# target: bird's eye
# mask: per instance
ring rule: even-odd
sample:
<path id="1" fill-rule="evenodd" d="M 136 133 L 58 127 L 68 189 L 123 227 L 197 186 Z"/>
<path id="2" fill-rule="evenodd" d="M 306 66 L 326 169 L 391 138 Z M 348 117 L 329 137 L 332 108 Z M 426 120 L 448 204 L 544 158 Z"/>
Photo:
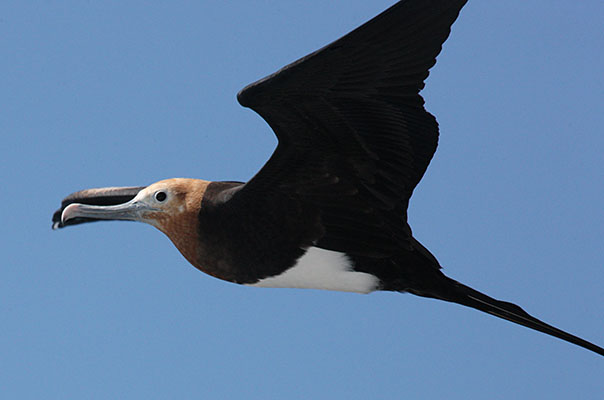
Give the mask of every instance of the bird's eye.
<path id="1" fill-rule="evenodd" d="M 167 194 L 163 191 L 157 191 L 154 196 L 156 201 L 160 202 L 164 202 L 166 200 L 167 196 Z"/>

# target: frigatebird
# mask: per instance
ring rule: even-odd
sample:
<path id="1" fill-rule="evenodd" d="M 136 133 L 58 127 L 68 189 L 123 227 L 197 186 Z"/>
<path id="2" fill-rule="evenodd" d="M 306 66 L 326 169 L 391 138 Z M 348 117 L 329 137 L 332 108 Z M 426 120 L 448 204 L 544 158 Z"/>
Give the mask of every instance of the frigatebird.
<path id="1" fill-rule="evenodd" d="M 436 258 L 414 237 L 407 221 L 408 203 L 414 189 L 422 177 L 436 149 L 439 131 L 436 119 L 425 110 L 420 91 L 453 24 L 467 0 L 403 0 L 343 37 L 243 89 L 237 97 L 240 104 L 257 112 L 272 128 L 278 139 L 277 148 L 262 169 L 248 182 L 215 182 L 182 178 L 163 180 L 144 187 L 88 189 L 74 193 L 65 198 L 53 217 L 53 228 L 101 220 L 132 220 L 151 224 L 167 235 L 187 260 L 198 269 L 220 279 L 245 285 L 267 287 L 309 288 L 367 293 L 378 290 L 410 293 L 464 305 L 557 337 L 603 355 L 604 349 L 534 318 L 517 305 L 492 298 L 444 275 Z"/>

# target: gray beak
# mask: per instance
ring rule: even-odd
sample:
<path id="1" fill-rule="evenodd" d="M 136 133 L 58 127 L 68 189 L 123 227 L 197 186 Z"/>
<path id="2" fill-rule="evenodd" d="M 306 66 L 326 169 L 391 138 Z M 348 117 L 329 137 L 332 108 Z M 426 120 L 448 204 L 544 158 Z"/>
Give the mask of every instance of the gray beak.
<path id="1" fill-rule="evenodd" d="M 63 200 L 60 208 L 56 210 L 52 217 L 53 229 L 58 229 L 70 225 L 74 225 L 87 222 L 112 219 L 117 220 L 136 220 L 142 210 L 142 206 L 133 203 L 132 200 L 144 187 L 111 187 L 107 188 L 89 189 L 73 193 Z"/>
<path id="2" fill-rule="evenodd" d="M 94 220 L 127 220 L 136 221 L 141 219 L 142 212 L 147 211 L 155 211 L 152 208 L 133 199 L 133 200 L 123 204 L 107 206 L 101 206 L 73 203 L 69 205 L 62 211 L 60 223 L 64 225 L 69 221 L 78 218 L 86 218 Z"/>

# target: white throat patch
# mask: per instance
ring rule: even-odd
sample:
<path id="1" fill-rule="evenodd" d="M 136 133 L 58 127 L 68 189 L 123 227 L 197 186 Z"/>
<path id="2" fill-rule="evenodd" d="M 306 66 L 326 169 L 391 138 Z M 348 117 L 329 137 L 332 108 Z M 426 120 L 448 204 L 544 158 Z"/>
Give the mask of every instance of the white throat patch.
<path id="1" fill-rule="evenodd" d="M 379 283 L 378 278 L 370 274 L 352 270 L 351 261 L 344 253 L 322 249 L 315 247 L 310 247 L 304 255 L 300 257 L 295 265 L 279 275 L 262 279 L 255 283 L 248 286 L 283 288 L 304 288 L 363 293 L 367 293 L 377 290 Z"/>

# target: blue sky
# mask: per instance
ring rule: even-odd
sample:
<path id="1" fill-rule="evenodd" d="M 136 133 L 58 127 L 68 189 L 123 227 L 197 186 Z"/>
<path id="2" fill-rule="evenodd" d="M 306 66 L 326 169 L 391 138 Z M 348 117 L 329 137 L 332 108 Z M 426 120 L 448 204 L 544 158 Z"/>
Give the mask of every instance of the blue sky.
<path id="1" fill-rule="evenodd" d="M 144 185 L 168 177 L 197 177 L 213 180 L 248 180 L 263 164 L 277 143 L 270 129 L 256 114 L 237 105 L 235 94 L 245 85 L 339 37 L 391 5 L 394 1 L 316 0 L 298 2 L 264 1 L 136 2 L 99 1 L 3 2 L 0 8 L 0 119 L 3 196 L 1 239 L 4 259 L 0 272 L 0 385 L 1 397 L 22 399 L 305 398 L 356 399 L 401 397 L 419 399 L 601 398 L 604 388 L 602 357 L 561 341 L 460 306 L 394 293 L 363 295 L 305 290 L 247 288 L 216 280 L 193 269 L 162 234 L 143 224 L 112 222 L 50 231 L 50 218 L 61 198 L 73 191 L 90 187 Z M 604 111 L 604 3 L 598 0 L 575 2 L 551 0 L 470 1 L 459 17 L 422 94 L 441 125 L 440 148 L 412 200 L 409 217 L 415 236 L 437 256 L 448 275 L 493 296 L 518 303 L 534 316 L 604 346 L 604 183 Z"/>

